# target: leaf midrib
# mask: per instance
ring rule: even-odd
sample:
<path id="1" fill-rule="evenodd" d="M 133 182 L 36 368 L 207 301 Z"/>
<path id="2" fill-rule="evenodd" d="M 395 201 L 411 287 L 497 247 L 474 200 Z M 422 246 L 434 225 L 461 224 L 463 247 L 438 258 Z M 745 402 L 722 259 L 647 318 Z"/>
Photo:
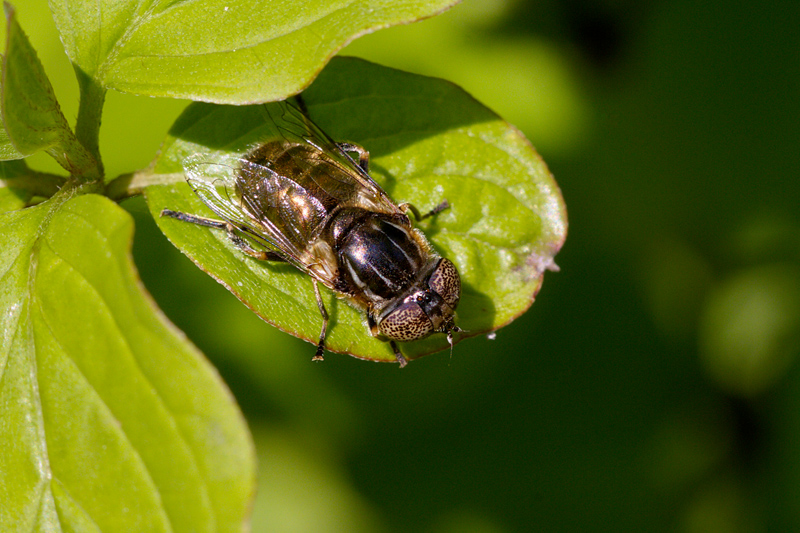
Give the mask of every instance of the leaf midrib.
<path id="1" fill-rule="evenodd" d="M 152 11 L 155 2 L 141 2 L 135 11 L 138 13 L 142 11 L 142 6 L 147 5 L 142 14 L 134 14 L 131 18 L 131 23 L 127 25 L 122 35 L 115 41 L 113 45 L 106 54 L 102 63 L 98 62 L 95 74 L 95 78 L 104 82 L 109 66 L 114 65 L 116 61 L 117 56 L 141 25 L 147 19 L 147 15 Z M 102 41 L 100 32 L 98 30 L 98 40 Z M 103 49 L 98 46 L 98 54 Z"/>
<path id="2" fill-rule="evenodd" d="M 145 10 L 136 10 L 141 14 L 134 14 L 131 18 L 131 22 L 120 37 L 116 40 L 103 61 L 97 63 L 96 78 L 105 81 L 106 75 L 117 63 L 118 58 L 128 43 L 138 31 L 143 24 L 150 21 L 175 8 L 179 5 L 184 8 L 186 4 L 195 3 L 200 0 L 190 0 L 186 2 L 179 2 L 153 16 L 153 12 L 156 6 L 155 2 L 150 3 Z M 170 55 L 166 54 L 150 55 L 139 54 L 129 56 L 133 58 L 164 57 L 180 58 L 206 56 L 238 52 L 242 50 L 248 50 L 262 45 L 268 42 L 280 39 L 314 25 L 337 12 L 348 9 L 357 2 L 353 1 L 343 6 L 323 14 L 310 22 L 269 38 L 228 50 L 220 50 L 198 53 Z M 146 4 L 142 3 L 140 7 Z"/>

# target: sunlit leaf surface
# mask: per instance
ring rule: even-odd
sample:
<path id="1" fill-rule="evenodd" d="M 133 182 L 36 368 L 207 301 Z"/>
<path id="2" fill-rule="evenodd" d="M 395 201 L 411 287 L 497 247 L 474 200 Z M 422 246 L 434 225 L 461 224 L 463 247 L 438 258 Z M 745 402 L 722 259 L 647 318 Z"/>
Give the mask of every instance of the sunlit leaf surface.
<path id="1" fill-rule="evenodd" d="M 221 103 L 250 103 L 281 99 L 306 87 L 335 51 L 357 36 L 387 26 L 410 22 L 433 15 L 451 6 L 455 0 L 375 0 L 364 2 L 313 0 L 293 0 L 287 1 L 215 0 L 184 2 L 165 0 L 143 3 L 136 0 L 87 2 L 56 0 L 50 4 L 69 56 L 78 67 L 105 87 L 143 95 L 179 97 Z"/>
<path id="2" fill-rule="evenodd" d="M 0 310 L 0 527 L 1 531 L 240 531 L 243 525 L 253 491 L 254 459 L 245 424 L 225 386 L 201 355 L 162 317 L 140 286 L 129 255 L 133 226 L 130 216 L 110 200 L 94 195 L 71 196 L 65 192 L 35 207 L 0 215 Z"/>
<path id="3" fill-rule="evenodd" d="M 454 261 L 461 275 L 464 288 L 456 322 L 467 332 L 462 337 L 492 331 L 510 322 L 530 306 L 566 235 L 566 212 L 558 187 L 540 157 L 521 134 L 454 85 L 441 80 L 417 76 L 349 58 L 334 60 L 304 96 L 311 117 L 336 140 L 360 143 L 370 151 L 372 174 L 396 202 L 411 202 L 425 212 L 446 198 L 453 207 L 418 224 L 440 254 Z M 284 330 L 315 343 L 321 323 L 310 278 L 287 264 L 264 263 L 248 258 L 231 245 L 224 232 L 157 217 L 163 208 L 207 216 L 213 216 L 185 184 L 148 187 L 146 194 L 151 210 L 165 234 L 198 265 L 220 281 L 262 317 Z M 155 173 L 182 173 L 181 162 L 191 154 L 206 153 L 210 159 L 241 152 L 275 133 L 263 106 L 235 107 L 194 104 L 177 120 L 157 162 Z M 326 290 L 323 299 L 333 318 L 327 344 L 331 350 L 373 360 L 394 361 L 389 345 L 369 336 L 363 315 Z M 434 336 L 401 347 L 410 359 L 448 347 L 443 334 Z"/>
<path id="4" fill-rule="evenodd" d="M 14 11 L 9 4 L 4 4 L 7 26 L 7 41 L 2 63 L 2 89 L 0 93 L 0 106 L 2 110 L 2 128 L 0 128 L 0 159 L 7 160 L 18 159 L 58 144 L 68 137 L 72 135 L 68 125 L 60 109 L 51 85 L 37 56 L 28 39 L 18 24 Z"/>

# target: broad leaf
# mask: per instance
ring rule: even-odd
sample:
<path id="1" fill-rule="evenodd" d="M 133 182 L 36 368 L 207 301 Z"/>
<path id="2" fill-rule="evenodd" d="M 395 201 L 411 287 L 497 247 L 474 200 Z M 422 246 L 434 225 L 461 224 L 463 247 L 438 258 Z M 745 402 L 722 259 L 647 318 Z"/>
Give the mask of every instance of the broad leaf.
<path id="1" fill-rule="evenodd" d="M 311 117 L 336 140 L 360 143 L 370 151 L 372 175 L 396 202 L 412 202 L 424 213 L 446 198 L 453 207 L 419 224 L 437 251 L 455 263 L 462 277 L 463 289 L 457 322 L 470 336 L 492 331 L 510 322 L 530 306 L 541 285 L 544 270 L 554 267 L 553 259 L 566 237 L 566 213 L 559 189 L 545 165 L 524 136 L 457 87 L 441 80 L 414 75 L 349 58 L 336 58 L 303 95 Z M 172 186 L 151 186 L 145 191 L 151 211 L 168 238 L 206 271 L 221 282 L 264 319 L 297 336 L 315 342 L 321 323 L 309 277 L 288 265 L 260 262 L 246 257 L 231 245 L 224 232 L 157 216 L 163 208 L 212 217 L 211 213 L 183 182 Z M 158 174 L 182 173 L 182 159 L 194 153 L 207 153 L 210 158 L 239 153 L 266 137 L 271 129 L 264 106 L 238 107 L 192 104 L 176 122 L 153 171 Z M 323 299 L 333 319 L 327 342 L 330 349 L 373 360 L 394 361 L 389 345 L 369 336 L 363 315 L 326 291 Z M 410 359 L 448 347 L 442 334 L 401 346 Z"/>
<path id="2" fill-rule="evenodd" d="M 94 1 L 54 0 L 50 4 L 69 57 L 85 73 L 107 88 L 143 95 L 164 96 L 222 103 L 250 103 L 277 100 L 298 92 L 307 86 L 334 53 L 355 37 L 383 27 L 415 21 L 444 10 L 454 4 L 455 0 L 373 0 L 364 2 L 309 0 L 212 0 L 185 2 L 157 0 L 151 2 L 107 0 Z"/>
<path id="3" fill-rule="evenodd" d="M 160 314 L 141 287 L 129 257 L 133 225 L 130 216 L 110 200 L 96 195 L 74 196 L 71 191 L 62 193 L 34 207 L 0 215 L 0 310 L 0 499 L 0 531 L 240 531 L 243 527 L 253 489 L 253 451 L 243 420 L 225 386 L 207 362 Z"/>

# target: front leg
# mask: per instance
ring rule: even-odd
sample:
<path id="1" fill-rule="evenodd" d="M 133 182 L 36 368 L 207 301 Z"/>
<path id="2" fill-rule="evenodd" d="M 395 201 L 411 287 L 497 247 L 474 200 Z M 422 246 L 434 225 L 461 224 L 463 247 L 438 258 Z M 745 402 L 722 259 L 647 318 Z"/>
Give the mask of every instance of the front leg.
<path id="1" fill-rule="evenodd" d="M 394 352 L 396 359 L 399 364 L 401 369 L 407 365 L 408 361 L 403 355 L 400 351 L 398 345 L 393 339 L 391 342 L 390 340 L 390 345 Z"/>

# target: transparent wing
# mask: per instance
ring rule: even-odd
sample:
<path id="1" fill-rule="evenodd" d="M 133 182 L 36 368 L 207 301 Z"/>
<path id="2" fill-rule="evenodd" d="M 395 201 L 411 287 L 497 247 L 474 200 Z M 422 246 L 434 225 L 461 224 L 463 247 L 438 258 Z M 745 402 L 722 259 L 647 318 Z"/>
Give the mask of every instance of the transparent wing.
<path id="1" fill-rule="evenodd" d="M 317 184 L 329 195 L 343 201 L 351 200 L 354 189 L 367 207 L 377 211 L 391 213 L 399 213 L 398 208 L 378 184 L 331 138 L 297 107 L 288 101 L 265 105 L 266 111 L 285 141 L 305 146 L 310 150 L 298 151 L 294 161 L 298 168 L 307 168 L 311 163 L 319 168 L 322 156 L 312 162 L 304 155 L 310 151 L 325 155 L 323 165 L 331 167 L 324 175 L 325 179 Z"/>
<path id="2" fill-rule="evenodd" d="M 299 247 L 282 233 L 281 228 L 268 218 L 258 216 L 252 210 L 252 202 L 240 193 L 237 184 L 243 174 L 253 176 L 257 175 L 262 184 L 260 189 L 264 196 L 281 187 L 290 187 L 294 183 L 276 174 L 270 169 L 233 156 L 224 156 L 217 158 L 212 162 L 208 154 L 194 154 L 183 161 L 187 182 L 200 199 L 217 215 L 234 226 L 239 232 L 268 249 L 275 252 L 300 269 L 305 270 L 306 266 L 301 259 L 302 251 Z M 286 217 L 292 217 L 289 212 Z"/>
<path id="3" fill-rule="evenodd" d="M 307 250 L 316 242 L 324 228 L 330 212 L 335 206 L 335 201 L 325 203 L 326 197 L 315 193 L 312 187 L 307 187 L 309 180 L 299 180 L 293 177 L 291 172 L 283 173 L 271 168 L 272 162 L 257 163 L 247 160 L 243 160 L 237 176 L 236 189 L 240 196 L 243 209 L 255 219 L 262 222 L 271 234 L 277 234 L 284 239 L 283 243 L 286 247 L 296 250 Z"/>
<path id="4" fill-rule="evenodd" d="M 197 195 L 217 215 L 235 227 L 238 232 L 327 284 L 333 283 L 335 258 L 329 244 L 321 236 L 331 215 L 341 208 L 355 207 L 378 213 L 397 214 L 403 213 L 364 170 L 326 134 L 293 105 L 287 101 L 263 106 L 276 128 L 276 136 L 265 140 L 242 157 L 220 154 L 194 154 L 183 161 L 187 181 Z"/>

